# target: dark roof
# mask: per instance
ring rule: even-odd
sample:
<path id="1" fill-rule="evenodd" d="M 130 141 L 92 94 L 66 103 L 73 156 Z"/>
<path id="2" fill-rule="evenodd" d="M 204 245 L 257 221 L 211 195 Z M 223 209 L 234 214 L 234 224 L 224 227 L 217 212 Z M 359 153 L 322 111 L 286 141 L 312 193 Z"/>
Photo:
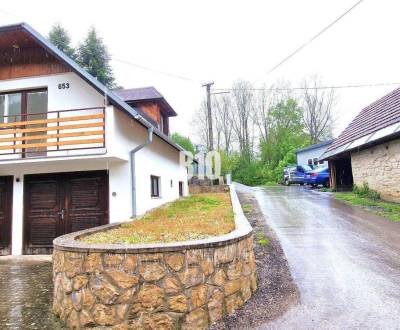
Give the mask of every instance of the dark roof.
<path id="1" fill-rule="evenodd" d="M 14 24 L 0 27 L 0 32 L 18 31 L 19 30 L 27 32 L 43 47 L 51 54 L 70 68 L 74 72 L 93 87 L 100 93 L 109 99 L 109 102 L 135 119 L 142 125 L 147 128 L 153 128 L 155 134 L 163 140 L 178 150 L 183 151 L 184 149 L 172 141 L 172 140 L 144 118 L 135 110 L 116 94 L 105 86 L 81 67 L 74 61 L 55 46 L 29 25 L 25 23 Z"/>
<path id="2" fill-rule="evenodd" d="M 334 140 L 332 139 L 324 141 L 323 141 L 319 143 L 312 145 L 309 146 L 298 150 L 295 152 L 298 153 L 303 152 L 315 149 L 326 146 L 330 145 Z"/>
<path id="3" fill-rule="evenodd" d="M 164 97 L 153 87 L 144 87 L 140 88 L 122 89 L 118 89 L 112 90 L 125 101 L 136 101 L 154 99 L 161 99 Z"/>
<path id="4" fill-rule="evenodd" d="M 135 88 L 129 89 L 116 89 L 112 91 L 126 102 L 131 103 L 136 103 L 146 101 L 153 101 L 159 104 L 169 116 L 176 116 L 177 114 L 165 99 L 163 95 L 154 87 L 150 86 L 150 87 Z"/>
<path id="5" fill-rule="evenodd" d="M 330 146 L 327 150 L 327 154 L 332 155 L 336 154 L 335 150 L 351 142 L 389 126 L 400 122 L 400 88 L 398 88 L 361 110 L 361 111 L 348 126 Z M 360 147 L 361 145 L 356 146 Z"/>

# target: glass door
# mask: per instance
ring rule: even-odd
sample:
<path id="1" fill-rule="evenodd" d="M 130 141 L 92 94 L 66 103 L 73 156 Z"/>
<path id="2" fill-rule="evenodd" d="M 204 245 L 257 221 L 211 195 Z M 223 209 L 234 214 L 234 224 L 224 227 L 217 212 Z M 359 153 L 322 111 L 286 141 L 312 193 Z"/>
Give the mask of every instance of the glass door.
<path id="1" fill-rule="evenodd" d="M 47 119 L 47 91 L 44 90 L 27 92 L 26 93 L 26 120 L 31 121 Z M 47 142 L 46 136 L 48 132 L 42 131 L 36 132 L 27 132 L 25 136 L 32 136 L 45 137 L 43 138 L 28 140 L 25 143 L 33 146 L 26 149 L 25 157 L 29 157 L 46 156 L 46 152 L 47 148 L 40 145 Z M 40 124 L 32 124 L 27 126 L 27 128 L 35 128 L 46 127 L 47 125 L 45 122 Z"/>

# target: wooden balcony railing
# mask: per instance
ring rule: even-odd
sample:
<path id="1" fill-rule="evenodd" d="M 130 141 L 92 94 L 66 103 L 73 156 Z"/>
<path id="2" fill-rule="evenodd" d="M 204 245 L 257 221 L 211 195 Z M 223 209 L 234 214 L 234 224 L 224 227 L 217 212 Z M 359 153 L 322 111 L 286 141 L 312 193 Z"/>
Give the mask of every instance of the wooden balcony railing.
<path id="1" fill-rule="evenodd" d="M 72 155 L 71 151 L 76 150 L 105 148 L 105 108 L 86 108 L 79 109 L 56 111 L 51 111 L 44 113 L 15 115 L 9 116 L 0 116 L 0 159 L 7 159 L 6 155 L 21 155 L 26 158 L 37 157 L 47 157 L 48 153 L 58 152 L 62 155 Z"/>

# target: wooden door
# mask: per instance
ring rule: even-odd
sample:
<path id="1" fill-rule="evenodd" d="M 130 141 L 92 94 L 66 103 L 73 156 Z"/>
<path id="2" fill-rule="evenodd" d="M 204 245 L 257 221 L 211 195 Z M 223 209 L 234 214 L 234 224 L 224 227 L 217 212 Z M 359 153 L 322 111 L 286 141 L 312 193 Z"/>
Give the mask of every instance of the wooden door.
<path id="1" fill-rule="evenodd" d="M 11 254 L 11 222 L 12 216 L 12 195 L 13 177 L 0 177 L 0 255 L 7 255 Z"/>
<path id="2" fill-rule="evenodd" d="M 24 203 L 25 217 L 24 225 L 25 247 L 25 254 L 47 254 L 52 252 L 52 240 L 64 233 L 62 215 L 64 195 L 62 190 L 62 186 L 58 175 L 51 174 L 49 175 L 33 175 L 25 176 L 24 185 Z"/>
<path id="3" fill-rule="evenodd" d="M 66 198 L 65 202 L 67 225 L 66 232 L 73 232 L 99 226 L 108 223 L 108 179 L 106 171 L 95 171 L 93 172 L 68 174 L 65 178 L 65 184 Z"/>
<path id="4" fill-rule="evenodd" d="M 65 173 L 45 175 L 25 176 L 25 254 L 46 254 L 52 252 L 52 241 L 57 237 L 69 233 L 90 228 L 108 223 L 108 176 L 106 171 L 94 171 L 90 172 L 85 172 Z"/>

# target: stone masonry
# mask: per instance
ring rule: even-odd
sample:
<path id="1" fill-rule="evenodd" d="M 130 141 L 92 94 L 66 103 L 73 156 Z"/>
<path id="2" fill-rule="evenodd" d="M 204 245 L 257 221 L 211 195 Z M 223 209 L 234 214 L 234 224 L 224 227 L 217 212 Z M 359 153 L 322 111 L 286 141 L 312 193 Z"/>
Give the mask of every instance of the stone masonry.
<path id="1" fill-rule="evenodd" d="M 67 325 L 71 329 L 93 328 L 102 329 L 204 329 L 227 314 L 233 313 L 247 301 L 256 290 L 256 267 L 253 249 L 253 236 L 249 234 L 233 241 L 221 242 L 213 247 L 182 248 L 181 251 L 148 253 L 117 253 L 70 251 L 65 251 L 56 247 L 53 256 L 54 301 L 53 310 Z"/>
<path id="2" fill-rule="evenodd" d="M 354 184 L 361 186 L 364 182 L 368 183 L 369 187 L 377 191 L 381 194 L 382 199 L 396 202 L 400 202 L 400 139 L 398 139 L 393 141 L 375 146 L 356 153 L 352 153 L 351 158 Z"/>

